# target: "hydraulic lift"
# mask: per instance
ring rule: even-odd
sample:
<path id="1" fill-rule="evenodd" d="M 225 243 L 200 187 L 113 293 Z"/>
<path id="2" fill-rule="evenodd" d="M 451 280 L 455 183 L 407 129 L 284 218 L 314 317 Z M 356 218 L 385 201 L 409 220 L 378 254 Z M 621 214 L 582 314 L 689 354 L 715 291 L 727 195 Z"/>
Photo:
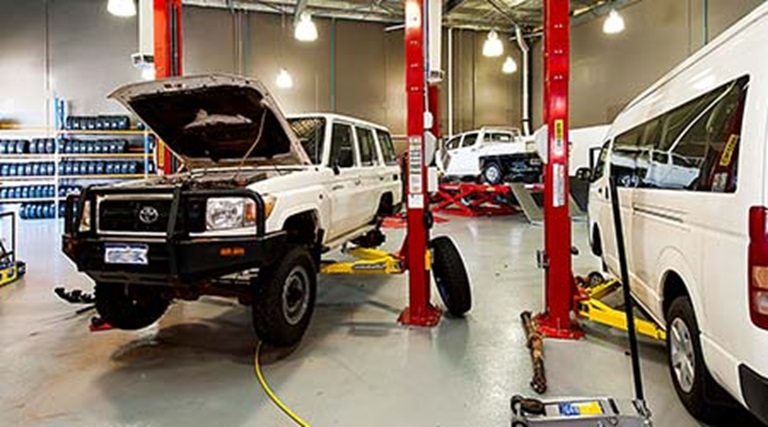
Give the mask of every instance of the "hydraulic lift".
<path id="1" fill-rule="evenodd" d="M 432 211 L 470 217 L 479 216 L 486 216 L 509 215 L 517 213 L 518 209 L 512 205 L 512 189 L 510 185 L 502 184 L 495 185 L 471 183 L 441 183 L 437 191 L 432 198 Z"/>
<path id="2" fill-rule="evenodd" d="M 645 403 L 640 367 L 637 337 L 638 325 L 641 333 L 658 338 L 663 337 L 663 331 L 649 324 L 640 323 L 636 324 L 628 282 L 628 272 L 616 184 L 612 180 L 611 197 L 623 287 L 616 281 L 590 284 L 588 280 L 582 280 L 580 288 L 572 271 L 571 217 L 569 213 L 568 138 L 570 59 L 570 0 L 544 0 L 544 116 L 546 124 L 546 142 L 543 156 L 546 164 L 544 176 L 544 250 L 538 253 L 539 266 L 545 270 L 545 310 L 534 317 L 528 311 L 521 315 L 526 332 L 534 370 L 532 386 L 537 393 L 544 393 L 547 387 L 544 373 L 543 338 L 578 339 L 585 335 L 575 318 L 580 316 L 628 330 L 634 382 L 634 400 L 622 407 L 616 399 L 597 397 L 543 401 L 516 396 L 511 399 L 512 427 L 543 426 L 598 426 L 639 427 L 651 425 L 651 414 Z M 623 290 L 624 312 L 619 312 L 601 301 L 608 291 Z"/>

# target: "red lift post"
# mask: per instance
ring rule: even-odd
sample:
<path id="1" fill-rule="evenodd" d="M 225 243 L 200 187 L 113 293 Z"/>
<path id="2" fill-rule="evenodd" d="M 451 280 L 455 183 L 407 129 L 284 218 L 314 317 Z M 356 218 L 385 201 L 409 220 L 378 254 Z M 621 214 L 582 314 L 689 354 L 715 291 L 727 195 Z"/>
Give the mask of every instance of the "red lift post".
<path id="1" fill-rule="evenodd" d="M 429 232 L 425 215 L 428 211 L 427 178 L 424 153 L 424 117 L 427 104 L 425 66 L 425 24 L 424 3 L 420 0 L 405 0 L 405 39 L 406 73 L 408 156 L 406 193 L 404 197 L 407 204 L 407 246 L 409 289 L 409 306 L 404 309 L 399 318 L 404 325 L 433 326 L 439 322 L 442 312 L 430 304 L 430 283 L 428 257 Z M 437 105 L 437 92 L 435 87 L 431 97 Z"/>
<path id="2" fill-rule="evenodd" d="M 182 75 L 182 27 L 181 23 L 182 5 L 182 0 L 154 0 L 153 4 L 154 34 L 154 62 L 156 78 L 159 79 L 178 76 Z M 175 172 L 175 160 L 171 153 L 164 144 L 158 142 L 157 155 L 157 167 L 166 174 Z"/>
<path id="3" fill-rule="evenodd" d="M 535 317 L 539 330 L 544 336 L 565 339 L 578 339 L 584 335 L 571 319 L 575 290 L 571 259 L 571 220 L 569 212 L 568 153 L 568 134 L 570 59 L 570 0 L 546 0 L 544 7 L 544 66 L 545 70 L 544 107 L 544 117 L 549 131 L 547 145 L 548 159 L 545 170 L 545 187 L 544 220 L 545 248 L 542 259 L 545 270 L 545 294 L 546 306 L 544 312 Z"/>

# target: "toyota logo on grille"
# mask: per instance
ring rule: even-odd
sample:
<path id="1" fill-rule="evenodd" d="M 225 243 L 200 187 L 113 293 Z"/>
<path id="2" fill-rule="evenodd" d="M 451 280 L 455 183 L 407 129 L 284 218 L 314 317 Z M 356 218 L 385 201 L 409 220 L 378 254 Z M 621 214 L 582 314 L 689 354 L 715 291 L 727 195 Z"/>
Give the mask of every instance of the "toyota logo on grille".
<path id="1" fill-rule="evenodd" d="M 156 222 L 159 218 L 159 213 L 157 209 L 153 207 L 149 206 L 144 206 L 139 212 L 138 217 L 141 222 L 145 224 L 150 225 Z"/>

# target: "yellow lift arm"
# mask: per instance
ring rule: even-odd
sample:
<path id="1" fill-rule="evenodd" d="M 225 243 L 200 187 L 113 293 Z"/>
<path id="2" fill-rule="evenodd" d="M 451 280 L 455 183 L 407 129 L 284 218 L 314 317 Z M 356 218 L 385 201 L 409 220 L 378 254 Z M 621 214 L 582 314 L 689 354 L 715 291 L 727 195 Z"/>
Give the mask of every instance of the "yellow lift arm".
<path id="1" fill-rule="evenodd" d="M 617 310 L 601 300 L 621 287 L 621 283 L 615 279 L 605 281 L 601 284 L 581 289 L 588 297 L 577 302 L 577 312 L 580 317 L 596 323 L 623 330 L 627 330 L 627 319 L 623 310 Z M 666 332 L 653 322 L 641 319 L 635 319 L 636 329 L 639 334 L 662 341 L 666 340 Z"/>

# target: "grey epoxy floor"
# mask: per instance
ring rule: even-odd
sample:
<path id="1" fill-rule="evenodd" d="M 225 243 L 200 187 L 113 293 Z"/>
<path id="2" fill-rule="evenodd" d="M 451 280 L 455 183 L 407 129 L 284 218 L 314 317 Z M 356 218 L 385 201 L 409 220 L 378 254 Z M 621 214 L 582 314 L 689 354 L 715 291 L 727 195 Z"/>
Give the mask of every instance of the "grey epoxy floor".
<path id="1" fill-rule="evenodd" d="M 473 283 L 474 308 L 466 320 L 446 319 L 433 329 L 405 328 L 396 322 L 397 313 L 406 303 L 406 277 L 321 277 L 318 304 L 311 326 L 302 344 L 291 354 L 277 360 L 276 354 L 266 354 L 265 376 L 282 400 L 314 426 L 509 426 L 508 398 L 515 393 L 533 394 L 528 385 L 532 373 L 518 315 L 524 310 L 542 307 L 542 274 L 535 266 L 535 252 L 541 245 L 541 228 L 528 225 L 518 216 L 500 218 L 452 219 L 438 226 L 435 234 L 450 234 L 460 245 Z M 290 422 L 272 405 L 258 385 L 253 372 L 254 341 L 248 310 L 226 299 L 213 298 L 175 304 L 159 324 L 139 332 L 114 331 L 91 333 L 87 330 L 90 314 L 76 315 L 75 308 L 57 299 L 51 291 L 56 286 L 91 288 L 91 282 L 77 274 L 58 249 L 56 224 L 50 221 L 22 222 L 20 255 L 30 264 L 27 277 L 21 282 L 0 289 L 0 426 L 290 426 Z M 594 327 L 588 338 L 578 342 L 546 341 L 549 396 L 600 395 L 631 396 L 630 366 L 622 337 Z M 647 342 L 642 347 L 644 377 L 656 426 L 698 426 L 684 410 L 674 394 L 665 363 L 664 347 Z M 574 242 L 583 252 L 575 261 L 574 271 L 587 272 L 599 264 L 588 254 L 584 224 L 574 224 Z M 403 231 L 389 230 L 389 249 L 398 247 Z"/>

